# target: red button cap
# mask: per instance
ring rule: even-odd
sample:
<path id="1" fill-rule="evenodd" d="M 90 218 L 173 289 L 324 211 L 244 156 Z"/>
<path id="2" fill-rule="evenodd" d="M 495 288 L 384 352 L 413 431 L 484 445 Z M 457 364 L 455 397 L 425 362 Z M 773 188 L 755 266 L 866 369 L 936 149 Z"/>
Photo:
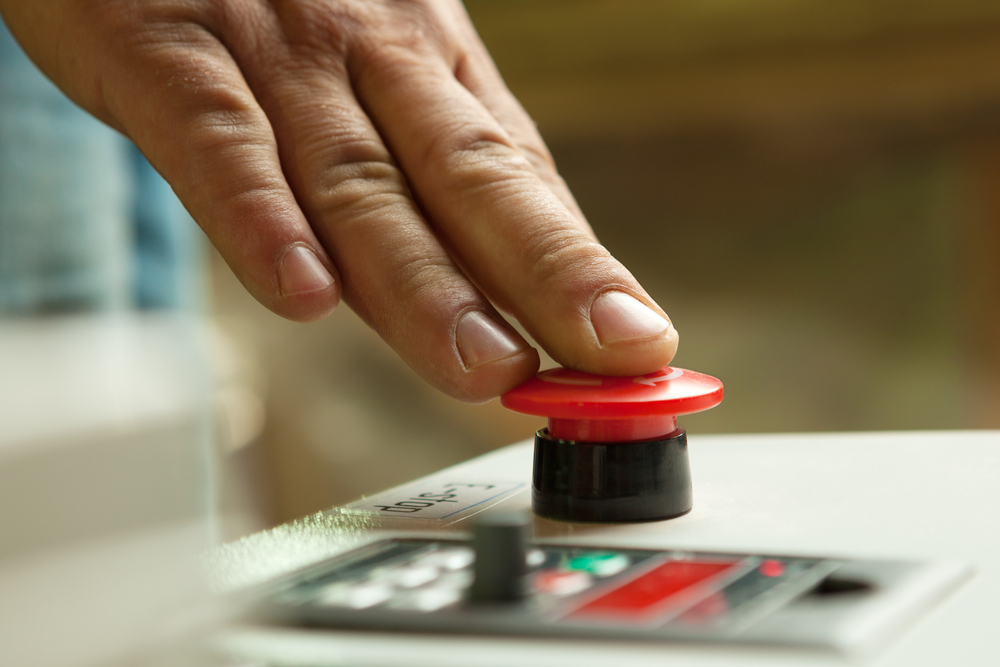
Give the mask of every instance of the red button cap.
<path id="1" fill-rule="evenodd" d="M 717 378 L 695 372 L 668 366 L 654 373 L 635 377 L 600 376 L 563 368 L 547 370 L 502 396 L 501 403 L 512 411 L 549 417 L 549 437 L 561 440 L 600 442 L 625 442 L 656 439 L 676 432 L 676 416 L 706 410 L 720 403 L 723 397 L 723 385 Z"/>

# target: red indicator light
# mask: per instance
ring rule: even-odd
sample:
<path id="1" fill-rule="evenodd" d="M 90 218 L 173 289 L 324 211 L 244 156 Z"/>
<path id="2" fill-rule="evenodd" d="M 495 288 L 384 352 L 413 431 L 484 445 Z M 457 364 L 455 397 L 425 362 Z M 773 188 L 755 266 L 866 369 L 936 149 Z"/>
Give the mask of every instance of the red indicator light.
<path id="1" fill-rule="evenodd" d="M 782 562 L 775 560 L 764 560 L 759 565 L 758 570 L 763 576 L 770 577 L 781 577 L 785 572 L 785 567 Z"/>
<path id="2" fill-rule="evenodd" d="M 738 561 L 669 561 L 587 603 L 572 613 L 570 617 L 595 616 L 630 618 L 643 618 L 654 617 L 673 604 L 685 590 L 736 567 Z"/>

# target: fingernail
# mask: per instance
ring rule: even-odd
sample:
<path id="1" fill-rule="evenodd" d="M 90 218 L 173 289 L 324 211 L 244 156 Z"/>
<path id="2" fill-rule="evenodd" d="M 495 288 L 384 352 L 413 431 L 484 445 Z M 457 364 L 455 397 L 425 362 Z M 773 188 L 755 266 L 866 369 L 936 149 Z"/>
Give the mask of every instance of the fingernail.
<path id="1" fill-rule="evenodd" d="M 462 316 L 456 327 L 456 343 L 466 369 L 471 370 L 493 361 L 509 357 L 525 349 L 524 344 L 482 312 L 476 311 L 469 311 Z"/>
<path id="2" fill-rule="evenodd" d="M 286 252 L 279 265 L 279 279 L 281 294 L 285 296 L 317 291 L 328 287 L 334 283 L 334 279 L 313 251 L 305 245 L 295 245 Z"/>
<path id="3" fill-rule="evenodd" d="M 594 302 L 591 309 L 591 321 L 599 341 L 602 346 L 621 341 L 646 338 L 662 334 L 671 326 L 666 319 L 633 297 L 623 292 L 613 291 L 600 295 Z"/>

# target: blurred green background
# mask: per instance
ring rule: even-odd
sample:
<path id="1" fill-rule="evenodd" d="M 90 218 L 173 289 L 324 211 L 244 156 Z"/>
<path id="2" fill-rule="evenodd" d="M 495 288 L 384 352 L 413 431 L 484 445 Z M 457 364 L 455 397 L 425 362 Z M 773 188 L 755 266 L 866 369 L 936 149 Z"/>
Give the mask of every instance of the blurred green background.
<path id="1" fill-rule="evenodd" d="M 682 337 L 676 364 L 716 375 L 726 384 L 726 401 L 713 411 L 683 419 L 696 448 L 698 433 L 1000 427 L 1000 3 L 970 0 L 809 2 L 718 0 L 661 3 L 650 0 L 467 0 L 467 9 L 512 89 L 538 123 L 565 177 L 600 238 L 671 315 Z M 289 520 L 393 485 L 531 435 L 540 421 L 508 413 L 495 402 L 481 406 L 460 405 L 428 388 L 344 307 L 321 324 L 298 325 L 279 320 L 254 302 L 216 258 L 214 275 L 217 319 L 241 353 L 239 373 L 261 398 L 263 425 L 233 440 L 232 460 L 241 480 L 228 491 L 235 506 L 254 506 L 267 523 Z"/>

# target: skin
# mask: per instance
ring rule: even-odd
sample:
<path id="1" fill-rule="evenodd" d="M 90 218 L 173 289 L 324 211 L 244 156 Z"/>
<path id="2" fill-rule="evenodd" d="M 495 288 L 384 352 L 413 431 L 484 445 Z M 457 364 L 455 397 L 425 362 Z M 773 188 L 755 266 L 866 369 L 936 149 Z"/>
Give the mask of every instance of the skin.
<path id="1" fill-rule="evenodd" d="M 446 393 L 471 403 L 488 400 L 526 380 L 538 369 L 538 356 L 496 311 L 512 315 L 560 364 L 595 373 L 627 376 L 655 371 L 670 362 L 678 344 L 675 330 L 602 343 L 590 317 L 595 299 L 611 290 L 625 293 L 667 318 L 629 272 L 599 244 L 562 179 L 532 121 L 506 87 L 459 1 L 451 0 L 0 0 L 5 21 L 31 58 L 77 104 L 132 139 L 171 186 L 249 292 L 271 311 L 295 321 L 315 321 L 330 314 L 342 298 L 421 376 Z M 470 311 L 481 311 L 523 349 L 485 363 L 467 364 L 456 337 L 460 319 Z M 316 289 L 291 289 L 281 270 L 288 251 L 297 247 L 311 249 L 333 281 Z"/>

